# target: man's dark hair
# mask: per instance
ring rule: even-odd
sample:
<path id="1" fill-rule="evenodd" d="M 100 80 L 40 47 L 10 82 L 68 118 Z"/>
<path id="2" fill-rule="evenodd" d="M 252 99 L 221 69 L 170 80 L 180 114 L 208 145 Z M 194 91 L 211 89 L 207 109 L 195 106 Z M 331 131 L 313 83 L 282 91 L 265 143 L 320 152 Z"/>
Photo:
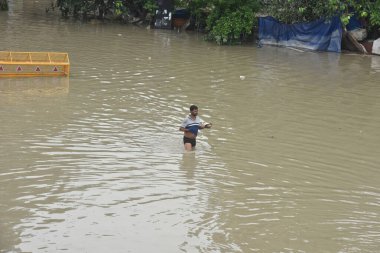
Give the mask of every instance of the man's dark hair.
<path id="1" fill-rule="evenodd" d="M 190 108 L 190 112 L 194 110 L 197 110 L 199 108 L 195 105 L 191 105 Z"/>

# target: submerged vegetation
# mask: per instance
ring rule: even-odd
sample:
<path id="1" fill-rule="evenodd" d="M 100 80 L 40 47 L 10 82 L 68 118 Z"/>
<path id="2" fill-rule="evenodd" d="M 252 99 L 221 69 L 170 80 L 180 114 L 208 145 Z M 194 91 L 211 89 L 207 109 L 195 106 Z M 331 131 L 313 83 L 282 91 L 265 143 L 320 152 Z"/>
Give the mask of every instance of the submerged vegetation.
<path id="1" fill-rule="evenodd" d="M 7 0 L 0 0 L 0 11 L 3 11 L 8 10 L 8 5 Z"/>
<path id="2" fill-rule="evenodd" d="M 81 18 L 85 19 L 90 18 L 97 18 L 102 19 L 107 18 L 118 19 L 135 18 L 146 19 L 149 13 L 151 16 L 158 7 L 155 0 L 135 0 L 131 1 L 127 0 L 57 0 L 54 2 L 52 2 L 51 9 L 58 8 L 64 17 L 72 16 L 76 18 Z"/>
<path id="3" fill-rule="evenodd" d="M 185 8 L 189 10 L 191 14 L 191 19 L 194 29 L 206 32 L 206 38 L 215 41 L 220 44 L 231 44 L 243 41 L 251 35 L 256 24 L 258 15 L 270 15 L 283 22 L 288 23 L 306 22 L 322 18 L 330 18 L 333 16 L 340 16 L 343 24 L 347 25 L 351 17 L 356 16 L 364 25 L 368 29 L 377 30 L 380 26 L 380 0 L 287 0 L 283 1 L 275 0 L 173 0 L 174 8 Z M 148 24 L 152 22 L 155 12 L 158 7 L 158 2 L 164 1 L 152 0 L 55 0 L 52 4 L 52 9 L 58 8 L 64 17 L 71 16 L 81 18 L 119 19 L 124 21 L 136 23 L 136 22 Z M 0 4 L 6 2 L 5 0 L 0 0 Z"/>

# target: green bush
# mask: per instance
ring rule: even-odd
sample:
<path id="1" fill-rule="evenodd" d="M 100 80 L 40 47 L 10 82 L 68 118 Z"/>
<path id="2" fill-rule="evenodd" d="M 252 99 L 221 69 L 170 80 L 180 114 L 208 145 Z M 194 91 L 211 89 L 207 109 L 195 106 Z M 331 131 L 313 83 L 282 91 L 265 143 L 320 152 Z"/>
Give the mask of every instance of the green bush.
<path id="1" fill-rule="evenodd" d="M 134 1 L 126 0 L 57 0 L 56 5 L 64 16 L 68 17 L 69 16 L 84 18 L 90 15 L 100 18 L 104 18 L 106 15 L 116 17 L 126 14 L 143 19 L 150 13 L 154 13 L 154 12 L 157 7 L 156 0 L 132 0 Z"/>
<path id="2" fill-rule="evenodd" d="M 219 44 L 229 44 L 233 43 L 240 42 L 242 38 L 250 34 L 251 34 L 253 26 L 255 19 L 254 13 L 246 5 L 233 11 L 229 11 L 217 18 L 215 18 L 211 14 L 208 19 L 208 27 L 210 31 L 208 38 L 215 40 Z"/>
<path id="3" fill-rule="evenodd" d="M 246 37 L 252 33 L 253 27 L 257 21 L 256 20 L 255 15 L 259 9 L 259 2 L 255 0 L 214 0 L 210 13 L 207 18 L 207 29 L 209 32 L 207 38 L 211 40 L 215 40 L 218 44 L 232 44 L 240 42 Z"/>
<path id="4" fill-rule="evenodd" d="M 338 0 L 288 0 L 284 1 L 272 0 L 262 0 L 266 3 L 263 6 L 263 11 L 283 22 L 288 23 L 306 22 L 315 20 L 321 18 L 329 18 L 335 15 L 340 16 L 343 24 L 347 24 L 352 16 L 356 15 L 360 18 L 368 22 L 369 26 L 380 26 L 380 0 L 374 0 L 370 1 L 366 0 L 348 0 L 344 1 Z"/>

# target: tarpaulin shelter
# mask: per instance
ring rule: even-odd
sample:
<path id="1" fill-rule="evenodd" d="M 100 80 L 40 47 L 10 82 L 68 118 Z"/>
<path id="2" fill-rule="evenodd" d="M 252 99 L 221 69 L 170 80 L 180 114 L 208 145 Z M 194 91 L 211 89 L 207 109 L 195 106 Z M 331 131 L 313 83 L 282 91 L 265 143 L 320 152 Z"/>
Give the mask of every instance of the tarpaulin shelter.
<path id="1" fill-rule="evenodd" d="M 339 17 L 334 17 L 329 20 L 322 19 L 306 23 L 286 24 L 280 22 L 272 17 L 259 17 L 259 40 L 260 44 L 281 46 L 302 48 L 311 50 L 337 52 L 341 52 L 342 30 L 342 26 Z"/>

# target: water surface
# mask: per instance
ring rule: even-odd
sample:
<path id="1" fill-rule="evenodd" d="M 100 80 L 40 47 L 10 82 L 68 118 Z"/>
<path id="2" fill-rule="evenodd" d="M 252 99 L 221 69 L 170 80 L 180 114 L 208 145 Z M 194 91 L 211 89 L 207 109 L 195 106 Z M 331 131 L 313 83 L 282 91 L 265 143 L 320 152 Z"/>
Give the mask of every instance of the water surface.
<path id="1" fill-rule="evenodd" d="M 304 52 L 283 48 L 246 46 L 220 47 L 203 40 L 202 35 L 190 32 L 179 33 L 163 30 L 153 30 L 127 25 L 94 22 L 84 23 L 61 19 L 53 13 L 45 13 L 44 1 L 12 1 L 9 12 L 0 12 L 0 49 L 18 51 L 60 51 L 70 53 L 71 78 L 1 78 L 0 86 L 0 252 L 295 252 L 378 252 L 380 243 L 380 143 L 379 125 L 380 121 L 380 57 L 327 53 Z M 185 153 L 178 128 L 191 104 L 198 104 L 201 118 L 213 123 L 213 128 L 200 134 L 196 151 Z"/>

